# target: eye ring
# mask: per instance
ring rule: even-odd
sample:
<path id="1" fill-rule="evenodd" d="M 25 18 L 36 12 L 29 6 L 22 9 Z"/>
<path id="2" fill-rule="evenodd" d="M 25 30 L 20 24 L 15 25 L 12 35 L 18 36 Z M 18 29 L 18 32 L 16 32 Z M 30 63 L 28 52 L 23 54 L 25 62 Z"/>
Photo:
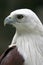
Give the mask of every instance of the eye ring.
<path id="1" fill-rule="evenodd" d="M 18 15 L 17 16 L 18 19 L 22 19 L 24 16 L 20 14 Z"/>

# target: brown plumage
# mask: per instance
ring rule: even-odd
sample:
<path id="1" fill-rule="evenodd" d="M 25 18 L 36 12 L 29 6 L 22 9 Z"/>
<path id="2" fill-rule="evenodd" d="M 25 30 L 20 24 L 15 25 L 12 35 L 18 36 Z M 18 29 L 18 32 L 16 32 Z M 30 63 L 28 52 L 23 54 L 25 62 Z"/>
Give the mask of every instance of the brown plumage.
<path id="1" fill-rule="evenodd" d="M 18 51 L 16 46 L 9 48 L 1 55 L 0 60 L 0 65 L 23 65 L 24 61 L 24 59 L 20 53 Z"/>

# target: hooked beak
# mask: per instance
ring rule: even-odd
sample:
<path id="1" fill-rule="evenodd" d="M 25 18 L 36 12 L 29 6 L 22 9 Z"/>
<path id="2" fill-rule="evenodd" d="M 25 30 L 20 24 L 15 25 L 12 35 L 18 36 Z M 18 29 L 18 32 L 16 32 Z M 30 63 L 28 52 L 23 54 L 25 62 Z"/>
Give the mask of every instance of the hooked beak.
<path id="1" fill-rule="evenodd" d="M 9 16 L 5 18 L 4 22 L 4 26 L 7 24 L 12 24 L 13 22 L 13 21 L 12 17 L 9 17 Z"/>

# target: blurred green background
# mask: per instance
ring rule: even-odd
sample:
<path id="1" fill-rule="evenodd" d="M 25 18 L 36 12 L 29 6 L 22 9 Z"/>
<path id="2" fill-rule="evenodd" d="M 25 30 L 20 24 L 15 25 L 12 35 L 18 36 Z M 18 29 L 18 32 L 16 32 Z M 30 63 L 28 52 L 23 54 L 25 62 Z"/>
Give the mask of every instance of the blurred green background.
<path id="1" fill-rule="evenodd" d="M 9 15 L 10 13 L 11 12 L 17 9 L 26 8 L 32 9 L 38 16 L 42 22 L 43 24 L 43 0 L 0 0 L 0 55 L 3 51 L 4 53 L 4 51 L 8 46 L 10 44 L 15 33 L 15 28 L 14 28 L 10 25 L 6 25 L 4 28 L 4 21 L 5 17 Z"/>

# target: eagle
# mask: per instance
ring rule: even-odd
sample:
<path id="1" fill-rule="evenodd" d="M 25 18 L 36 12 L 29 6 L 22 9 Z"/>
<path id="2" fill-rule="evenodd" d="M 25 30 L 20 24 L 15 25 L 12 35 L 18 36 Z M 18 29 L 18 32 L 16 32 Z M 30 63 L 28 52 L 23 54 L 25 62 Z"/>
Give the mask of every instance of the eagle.
<path id="1" fill-rule="evenodd" d="M 16 31 L 11 43 L 8 47 L 8 48 L 0 57 L 0 65 L 43 65 L 43 25 L 38 17 L 32 10 L 28 9 L 20 9 L 16 10 L 10 13 L 10 15 L 6 17 L 4 21 L 4 25 L 9 24 L 16 28 Z"/>

